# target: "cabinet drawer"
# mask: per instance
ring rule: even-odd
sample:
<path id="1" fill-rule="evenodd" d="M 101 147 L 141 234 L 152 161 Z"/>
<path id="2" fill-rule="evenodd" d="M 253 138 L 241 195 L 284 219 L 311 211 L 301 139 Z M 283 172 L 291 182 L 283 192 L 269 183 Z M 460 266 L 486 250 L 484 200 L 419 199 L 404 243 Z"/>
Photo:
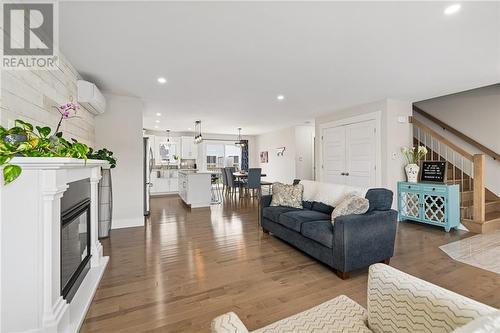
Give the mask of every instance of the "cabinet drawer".
<path id="1" fill-rule="evenodd" d="M 440 193 L 446 193 L 447 191 L 448 190 L 444 187 L 439 186 L 425 185 L 427 186 L 423 186 L 422 190 L 427 192 Z"/>
<path id="2" fill-rule="evenodd" d="M 414 191 L 420 191 L 422 189 L 420 185 L 416 184 L 415 184 L 401 183 L 403 184 L 399 184 L 399 189 L 403 191 L 409 191 L 407 190 Z"/>

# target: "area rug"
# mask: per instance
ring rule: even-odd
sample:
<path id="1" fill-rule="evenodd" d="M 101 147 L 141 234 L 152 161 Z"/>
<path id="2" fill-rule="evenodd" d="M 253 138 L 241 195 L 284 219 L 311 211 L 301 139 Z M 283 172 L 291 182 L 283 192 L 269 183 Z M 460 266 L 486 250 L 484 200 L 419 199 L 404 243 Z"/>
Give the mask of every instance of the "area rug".
<path id="1" fill-rule="evenodd" d="M 441 246 L 440 247 L 446 254 L 455 260 L 467 264 L 483 269 L 500 274 L 500 231 L 488 234 L 480 234 Z"/>

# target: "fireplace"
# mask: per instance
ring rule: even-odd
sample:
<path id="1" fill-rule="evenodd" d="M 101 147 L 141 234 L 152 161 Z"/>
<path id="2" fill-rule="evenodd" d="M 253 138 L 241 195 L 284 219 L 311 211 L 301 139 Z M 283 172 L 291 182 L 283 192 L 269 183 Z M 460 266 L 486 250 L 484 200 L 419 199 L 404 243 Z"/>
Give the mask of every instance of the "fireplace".
<path id="1" fill-rule="evenodd" d="M 91 201 L 89 195 L 90 187 L 90 183 L 88 179 L 84 179 L 76 182 L 70 183 L 67 191 L 64 195 L 61 201 L 62 210 L 61 217 L 61 295 L 69 304 L 90 268 L 90 261 L 91 255 L 90 244 L 91 212 Z"/>
<path id="2" fill-rule="evenodd" d="M 23 171 L 17 180 L 0 189 L 0 216 L 1 224 L 0 241 L 2 254 L 1 263 L 0 332 L 73 333 L 78 333 L 109 261 L 109 257 L 102 256 L 102 246 L 98 239 L 98 183 L 101 177 L 101 167 L 107 167 L 107 161 L 52 157 L 13 157 L 12 163 L 21 167 Z"/>

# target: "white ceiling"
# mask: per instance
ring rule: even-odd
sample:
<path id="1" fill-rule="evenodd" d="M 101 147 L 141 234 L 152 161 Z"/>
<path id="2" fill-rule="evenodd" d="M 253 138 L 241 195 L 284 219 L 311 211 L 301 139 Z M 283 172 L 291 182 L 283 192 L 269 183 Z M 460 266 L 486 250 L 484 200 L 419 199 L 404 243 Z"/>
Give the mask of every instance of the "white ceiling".
<path id="1" fill-rule="evenodd" d="M 64 2 L 60 4 L 60 40 L 62 52 L 85 78 L 95 81 L 102 89 L 116 93 L 137 96 L 145 100 L 144 127 L 154 129 L 155 119 L 160 118 L 160 128 L 184 132 L 197 119 L 202 119 L 205 132 L 235 134 L 237 127 L 243 127 L 243 134 L 258 134 L 291 125 L 303 123 L 317 115 L 344 107 L 389 97 L 414 101 L 500 82 L 500 2 L 462 2 L 462 9 L 456 15 L 446 16 L 442 12 L 449 2 L 185 2 L 114 2 Z M 158 85 L 156 78 L 164 75 L 168 81 L 166 85 Z M 276 99 L 278 93 L 286 97 L 282 102 Z"/>

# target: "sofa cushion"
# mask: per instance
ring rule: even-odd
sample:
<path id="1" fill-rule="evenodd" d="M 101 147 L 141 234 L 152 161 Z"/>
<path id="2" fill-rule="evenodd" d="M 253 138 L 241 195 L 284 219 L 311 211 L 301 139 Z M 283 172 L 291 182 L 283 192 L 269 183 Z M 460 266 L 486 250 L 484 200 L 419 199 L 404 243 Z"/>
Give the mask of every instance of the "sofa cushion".
<path id="1" fill-rule="evenodd" d="M 305 237 L 315 241 L 329 248 L 333 248 L 333 227 L 330 220 L 325 221 L 314 221 L 302 224 L 301 234 Z"/>
<path id="2" fill-rule="evenodd" d="M 367 191 L 365 198 L 369 200 L 370 205 L 368 211 L 369 212 L 376 210 L 383 211 L 390 210 L 392 205 L 393 199 L 393 192 L 387 189 L 381 188 L 375 188 Z"/>
<path id="3" fill-rule="evenodd" d="M 335 208 L 331 206 L 323 203 L 322 202 L 318 202 L 314 201 L 312 205 L 312 210 L 320 212 L 326 214 L 331 215 L 334 209 Z"/>
<path id="4" fill-rule="evenodd" d="M 304 222 L 316 221 L 321 220 L 330 220 L 330 216 L 326 214 L 312 210 L 302 210 L 298 211 L 292 211 L 283 213 L 279 216 L 278 223 L 288 228 L 301 233 L 301 227 Z"/>
<path id="5" fill-rule="evenodd" d="M 278 222 L 279 218 L 280 215 L 287 212 L 294 211 L 299 211 L 300 209 L 288 207 L 278 206 L 269 206 L 271 207 L 267 207 L 263 208 L 263 216 L 268 219 L 274 222 Z"/>

